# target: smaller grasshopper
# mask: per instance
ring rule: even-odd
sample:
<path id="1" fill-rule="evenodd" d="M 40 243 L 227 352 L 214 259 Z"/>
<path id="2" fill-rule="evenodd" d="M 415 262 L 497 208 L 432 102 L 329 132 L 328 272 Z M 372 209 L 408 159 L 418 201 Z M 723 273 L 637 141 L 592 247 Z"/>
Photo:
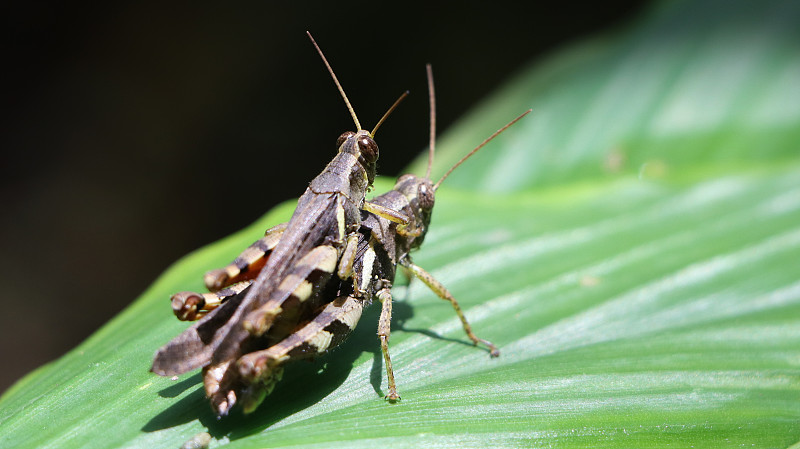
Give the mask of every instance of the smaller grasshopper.
<path id="1" fill-rule="evenodd" d="M 499 356 L 499 349 L 492 343 L 476 336 L 453 295 L 429 273 L 411 261 L 409 253 L 421 245 L 429 226 L 436 190 L 453 170 L 492 139 L 527 114 L 530 110 L 521 115 L 492 135 L 458 162 L 435 185 L 429 178 L 434 151 L 435 131 L 435 110 L 432 73 L 428 65 L 428 74 L 431 103 L 431 139 L 428 170 L 424 178 L 408 174 L 399 178 L 394 189 L 372 200 L 374 204 L 395 212 L 400 221 L 391 220 L 376 214 L 365 212 L 362 221 L 354 266 L 354 282 L 339 282 L 335 293 L 328 285 L 328 290 L 336 298 L 324 305 L 308 323 L 289 334 L 282 340 L 263 349 L 242 355 L 236 362 L 240 374 L 246 385 L 243 390 L 250 401 L 259 401 L 264 398 L 253 393 L 271 389 L 281 377 L 284 365 L 290 361 L 317 356 L 335 347 L 347 337 L 356 326 L 363 309 L 374 298 L 378 298 L 383 305 L 378 327 L 378 333 L 386 367 L 389 391 L 385 399 L 392 401 L 399 400 L 388 347 L 392 309 L 391 287 L 398 264 L 407 269 L 428 286 L 441 298 L 451 303 L 469 339 L 476 345 L 481 344 L 487 347 L 492 357 Z M 225 299 L 219 294 L 195 295 L 193 303 L 203 302 L 205 310 L 215 307 Z M 177 315 L 183 316 L 189 300 L 178 298 L 173 307 Z M 248 288 L 245 283 L 223 293 L 234 300 L 241 288 Z M 193 314 L 199 313 L 191 306 Z"/>

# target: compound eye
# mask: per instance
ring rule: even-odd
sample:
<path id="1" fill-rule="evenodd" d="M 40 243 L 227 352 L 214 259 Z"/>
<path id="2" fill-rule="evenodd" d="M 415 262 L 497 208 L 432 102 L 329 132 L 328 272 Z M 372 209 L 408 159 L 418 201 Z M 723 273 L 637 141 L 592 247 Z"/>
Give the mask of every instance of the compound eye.
<path id="1" fill-rule="evenodd" d="M 435 200 L 435 194 L 433 189 L 431 185 L 425 184 L 420 184 L 418 190 L 418 199 L 420 207 L 424 210 L 430 210 L 433 208 Z"/>
<path id="2" fill-rule="evenodd" d="M 377 145 L 375 141 L 369 137 L 365 136 L 358 140 L 359 149 L 361 153 L 365 160 L 369 162 L 375 162 L 377 159 L 379 154 L 379 150 Z"/>
<path id="3" fill-rule="evenodd" d="M 340 135 L 337 140 L 336 144 L 337 148 L 341 146 L 348 138 L 353 136 L 356 134 L 353 132 L 348 131 Z"/>

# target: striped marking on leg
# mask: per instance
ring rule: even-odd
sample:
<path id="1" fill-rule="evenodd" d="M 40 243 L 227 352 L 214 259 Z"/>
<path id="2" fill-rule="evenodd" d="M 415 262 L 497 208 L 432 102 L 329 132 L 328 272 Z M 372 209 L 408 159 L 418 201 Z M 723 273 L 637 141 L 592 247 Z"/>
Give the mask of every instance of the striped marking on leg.
<path id="1" fill-rule="evenodd" d="M 251 353 L 243 356 L 236 362 L 240 373 L 246 379 L 252 381 L 260 381 L 269 377 L 274 369 L 289 361 L 311 357 L 321 354 L 341 343 L 352 331 L 359 321 L 363 308 L 362 300 L 352 296 L 338 298 L 325 306 L 321 312 L 310 322 L 278 343 L 264 350 Z"/>
<path id="2" fill-rule="evenodd" d="M 251 285 L 252 281 L 246 281 L 234 284 L 226 288 L 213 293 L 199 293 L 187 291 L 174 294 L 171 298 L 171 304 L 174 313 L 179 320 L 186 321 L 194 321 L 201 318 L 211 311 L 215 309 L 230 298 L 241 293 Z"/>
<path id="3" fill-rule="evenodd" d="M 247 315 L 243 324 L 250 333 L 257 336 L 263 335 L 270 327 L 279 314 L 307 300 L 325 284 L 335 270 L 338 259 L 338 252 L 333 246 L 323 245 L 315 248 L 302 258 L 291 270 L 281 282 L 276 290 L 270 298 L 263 306 Z"/>
<path id="4" fill-rule="evenodd" d="M 265 264 L 271 252 L 279 242 L 287 226 L 287 223 L 282 223 L 267 230 L 264 237 L 256 241 L 247 248 L 230 264 L 223 268 L 212 270 L 206 273 L 204 277 L 204 281 L 207 288 L 211 291 L 217 291 L 229 285 L 242 281 L 255 279 Z"/>

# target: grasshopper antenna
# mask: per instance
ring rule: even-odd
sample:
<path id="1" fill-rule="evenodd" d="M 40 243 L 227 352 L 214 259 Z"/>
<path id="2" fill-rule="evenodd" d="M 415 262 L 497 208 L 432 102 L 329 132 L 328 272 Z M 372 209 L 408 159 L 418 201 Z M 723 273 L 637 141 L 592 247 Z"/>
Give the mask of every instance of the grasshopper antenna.
<path id="1" fill-rule="evenodd" d="M 407 90 L 399 97 L 378 122 L 370 134 L 374 137 L 374 136 L 378 129 L 383 123 L 386 119 L 396 108 L 400 103 L 403 100 L 411 93 Z"/>
<path id="2" fill-rule="evenodd" d="M 430 134 L 428 163 L 425 178 L 429 180 L 434 156 L 434 151 L 436 131 L 435 95 L 432 68 L 431 64 L 426 64 L 426 68 L 428 81 L 429 98 L 430 112 Z"/>
<path id="3" fill-rule="evenodd" d="M 484 146 L 498 135 L 503 132 L 533 110 L 529 109 L 517 117 L 495 132 L 451 167 L 433 186 L 433 190 L 436 191 L 442 182 L 460 165 Z"/>
<path id="4" fill-rule="evenodd" d="M 332 68 L 328 62 L 322 51 L 315 41 L 313 37 L 309 31 L 306 32 L 308 36 L 319 54 L 332 77 L 334 82 L 343 98 L 356 126 L 357 130 L 361 130 L 362 128 L 353 108 L 346 95 L 334 72 Z"/>

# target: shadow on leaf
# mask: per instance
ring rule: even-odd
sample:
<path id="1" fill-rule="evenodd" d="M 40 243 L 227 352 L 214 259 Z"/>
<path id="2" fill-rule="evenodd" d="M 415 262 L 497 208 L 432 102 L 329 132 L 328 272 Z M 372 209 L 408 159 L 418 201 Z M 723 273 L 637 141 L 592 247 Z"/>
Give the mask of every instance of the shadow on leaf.
<path id="1" fill-rule="evenodd" d="M 382 399 L 381 384 L 384 377 L 383 362 L 376 330 L 380 308 L 374 306 L 366 309 L 357 328 L 347 340 L 331 352 L 311 361 L 300 361 L 286 366 L 283 378 L 256 411 L 248 415 L 243 414 L 239 408 L 235 408 L 228 417 L 219 418 L 213 413 L 204 394 L 201 377 L 199 373 L 161 390 L 158 394 L 166 398 L 174 398 L 196 385 L 197 389 L 171 405 L 153 418 L 141 429 L 146 432 L 155 432 L 186 424 L 197 419 L 215 439 L 228 438 L 235 440 L 260 432 L 294 414 L 314 405 L 341 386 L 352 370 L 355 362 L 365 352 L 372 353 L 372 367 L 369 380 L 378 397 Z M 394 310 L 394 316 L 401 322 L 413 315 L 410 305 L 398 302 Z"/>

